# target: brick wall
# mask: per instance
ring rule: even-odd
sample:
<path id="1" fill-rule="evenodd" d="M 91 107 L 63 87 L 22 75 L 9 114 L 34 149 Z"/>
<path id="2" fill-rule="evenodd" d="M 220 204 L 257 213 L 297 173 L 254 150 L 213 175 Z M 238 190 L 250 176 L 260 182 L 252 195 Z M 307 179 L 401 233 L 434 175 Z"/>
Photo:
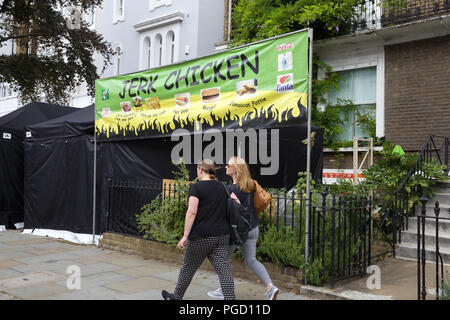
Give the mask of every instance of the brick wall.
<path id="1" fill-rule="evenodd" d="M 338 153 L 324 152 L 324 156 L 323 167 L 325 169 L 353 169 L 353 152 L 346 152 Z"/>
<path id="2" fill-rule="evenodd" d="M 450 35 L 448 36 L 435 38 L 388 46 L 385 47 L 386 70 L 385 75 L 385 134 L 387 140 L 400 145 L 407 151 L 420 150 L 425 142 L 428 135 L 441 135 L 450 137 Z"/>

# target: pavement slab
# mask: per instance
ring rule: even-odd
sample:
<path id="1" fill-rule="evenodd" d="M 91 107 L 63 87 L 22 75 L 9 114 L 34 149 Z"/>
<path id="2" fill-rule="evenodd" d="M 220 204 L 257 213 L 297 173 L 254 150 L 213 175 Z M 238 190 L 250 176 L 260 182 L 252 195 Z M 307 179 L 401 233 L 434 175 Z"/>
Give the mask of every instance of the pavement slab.
<path id="1" fill-rule="evenodd" d="M 103 287 L 94 287 L 92 288 L 88 288 L 84 289 L 82 288 L 78 290 L 74 289 L 66 293 L 55 295 L 47 297 L 46 299 L 51 300 L 118 300 L 117 291 L 113 290 Z"/>
<path id="2" fill-rule="evenodd" d="M 143 277 L 141 278 L 128 280 L 120 282 L 112 283 L 104 286 L 124 294 L 132 294 L 137 293 L 151 289 L 157 289 L 161 290 L 169 288 L 174 287 L 173 282 L 161 279 L 154 277 Z"/>
<path id="3" fill-rule="evenodd" d="M 68 260 L 47 260 L 42 262 L 25 265 L 10 267 L 9 269 L 24 273 L 29 273 L 35 271 L 35 270 L 50 271 L 66 276 L 68 267 L 74 265 L 78 265 L 74 261 Z"/>
<path id="4" fill-rule="evenodd" d="M 100 262 L 100 263 L 89 264 L 80 266 L 81 274 L 82 278 L 83 276 L 96 275 L 103 274 L 107 272 L 119 270 L 123 268 L 123 267 L 113 264 L 104 262 Z"/>
<path id="5" fill-rule="evenodd" d="M 20 272 L 10 269 L 6 268 L 8 269 L 0 269 L 0 280 L 2 279 L 6 279 L 19 276 L 23 274 L 24 273 Z"/>
<path id="6" fill-rule="evenodd" d="M 112 283 L 121 282 L 128 280 L 133 279 L 133 278 L 114 272 L 105 272 L 100 274 L 93 274 L 86 276 L 81 276 L 80 285 L 81 289 L 92 289 L 97 287 L 101 287 Z M 65 281 L 58 282 L 57 284 L 61 286 L 66 287 L 67 278 Z"/>
<path id="7" fill-rule="evenodd" d="M 58 285 L 52 282 L 53 283 L 47 283 L 39 285 L 34 285 L 30 287 L 20 288 L 8 290 L 8 294 L 13 296 L 17 299 L 30 300 L 45 300 L 52 296 L 65 293 L 70 291 L 66 287 Z"/>
<path id="8" fill-rule="evenodd" d="M 12 259 L 0 259 L 0 269 L 6 269 L 12 267 L 20 266 L 24 265 L 23 263 L 16 261 Z"/>
<path id="9" fill-rule="evenodd" d="M 12 289 L 28 287 L 39 284 L 57 281 L 61 278 L 59 275 L 49 272 L 42 271 L 40 272 L 35 272 L 24 274 L 20 276 L 0 280 L 0 291 L 4 292 Z"/>

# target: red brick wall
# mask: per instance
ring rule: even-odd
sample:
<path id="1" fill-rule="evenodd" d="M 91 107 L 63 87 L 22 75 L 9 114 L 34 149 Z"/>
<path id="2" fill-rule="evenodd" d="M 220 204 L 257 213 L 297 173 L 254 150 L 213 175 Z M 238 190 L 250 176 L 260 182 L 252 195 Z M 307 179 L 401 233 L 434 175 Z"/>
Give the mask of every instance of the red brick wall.
<path id="1" fill-rule="evenodd" d="M 386 70 L 385 75 L 385 134 L 387 140 L 400 145 L 407 151 L 419 150 L 425 142 L 428 135 L 442 135 L 450 137 L 450 36 L 436 38 L 388 46 L 385 47 Z"/>

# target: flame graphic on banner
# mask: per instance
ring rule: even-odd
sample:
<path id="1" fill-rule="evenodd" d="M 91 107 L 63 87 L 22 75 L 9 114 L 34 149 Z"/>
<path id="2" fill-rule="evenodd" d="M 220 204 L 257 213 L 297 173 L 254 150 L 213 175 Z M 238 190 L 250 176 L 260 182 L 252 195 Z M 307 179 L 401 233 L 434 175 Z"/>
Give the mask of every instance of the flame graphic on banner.
<path id="1" fill-rule="evenodd" d="M 98 119 L 96 123 L 97 134 L 107 139 L 120 135 L 126 136 L 133 135 L 138 136 L 149 130 L 163 135 L 168 134 L 178 128 L 192 127 L 195 125 L 198 131 L 200 124 L 224 128 L 226 123 L 235 122 L 241 127 L 246 123 L 260 119 L 264 122 L 270 120 L 278 123 L 302 116 L 300 105 L 307 106 L 307 95 L 303 93 L 289 92 L 279 95 L 274 92 L 260 92 L 257 98 L 249 99 L 237 102 L 233 93 L 223 93 L 220 104 L 211 104 L 205 105 L 200 103 L 200 97 L 192 97 L 192 103 L 189 107 L 177 108 L 169 107 L 175 104 L 173 99 L 161 101 L 161 109 L 132 112 L 128 114 L 118 113 L 106 118 Z M 293 105 L 292 101 L 298 101 Z"/>

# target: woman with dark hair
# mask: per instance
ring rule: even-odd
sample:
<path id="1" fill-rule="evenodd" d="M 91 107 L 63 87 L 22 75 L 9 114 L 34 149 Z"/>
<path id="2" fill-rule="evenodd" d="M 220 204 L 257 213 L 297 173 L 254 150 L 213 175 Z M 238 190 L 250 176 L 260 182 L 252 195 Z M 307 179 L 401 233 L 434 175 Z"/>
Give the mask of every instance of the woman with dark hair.
<path id="1" fill-rule="evenodd" d="M 162 293 L 163 300 L 181 300 L 185 293 L 195 273 L 203 262 L 207 256 L 219 276 L 220 283 L 223 293 L 224 299 L 229 300 L 235 300 L 234 285 L 230 262 L 230 256 L 228 252 L 230 232 L 226 212 L 226 200 L 228 196 L 223 184 L 215 180 L 215 166 L 213 161 L 206 159 L 197 165 L 197 175 L 199 181 L 191 186 L 189 192 L 189 202 L 185 220 L 184 234 L 177 246 L 181 249 L 186 247 L 183 265 L 180 270 L 178 281 L 173 294 L 163 290 Z"/>
<path id="2" fill-rule="evenodd" d="M 249 232 L 247 241 L 242 246 L 243 255 L 246 263 L 261 280 L 264 284 L 267 290 L 265 295 L 267 300 L 276 300 L 279 290 L 273 283 L 264 265 L 256 259 L 256 247 L 259 231 L 259 219 L 253 207 L 255 184 L 254 180 L 251 177 L 247 163 L 242 158 L 236 157 L 232 157 L 226 166 L 226 174 L 233 179 L 233 183 L 230 188 L 230 191 L 238 198 L 242 205 L 246 206 L 250 212 L 250 225 L 251 229 Z M 209 296 L 214 298 L 223 299 L 224 296 L 221 287 L 216 290 L 207 292 Z M 229 247 L 229 252 L 230 258 L 236 248 L 236 244 Z"/>

